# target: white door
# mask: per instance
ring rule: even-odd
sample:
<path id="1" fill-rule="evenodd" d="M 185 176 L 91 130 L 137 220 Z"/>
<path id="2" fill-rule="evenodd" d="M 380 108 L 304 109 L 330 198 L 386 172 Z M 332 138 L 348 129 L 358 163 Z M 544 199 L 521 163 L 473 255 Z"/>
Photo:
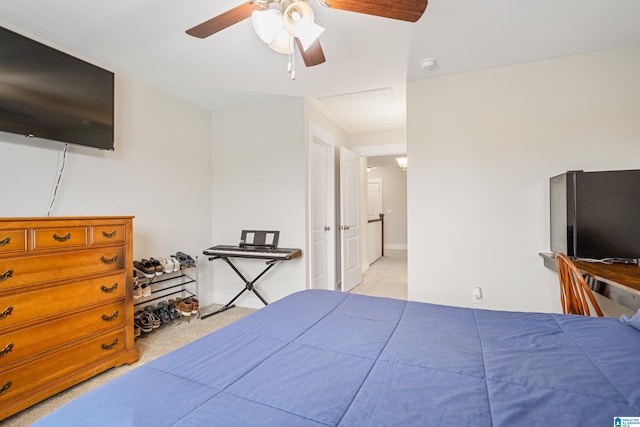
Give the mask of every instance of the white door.
<path id="1" fill-rule="evenodd" d="M 381 212 L 382 214 L 382 178 L 372 178 L 368 180 L 367 205 L 368 209 L 367 214 L 368 219 L 378 219 Z"/>
<path id="2" fill-rule="evenodd" d="M 340 151 L 340 228 L 341 282 L 341 290 L 345 292 L 350 290 L 361 282 L 360 247 L 360 197 L 359 193 L 360 181 L 360 159 L 359 155 L 341 146 Z"/>
<path id="3" fill-rule="evenodd" d="M 318 289 L 335 290 L 335 184 L 335 150 L 334 141 L 331 136 L 309 122 L 309 141 L 310 165 L 309 194 L 310 206 L 309 210 L 310 240 L 308 261 L 309 280 L 311 288 Z"/>

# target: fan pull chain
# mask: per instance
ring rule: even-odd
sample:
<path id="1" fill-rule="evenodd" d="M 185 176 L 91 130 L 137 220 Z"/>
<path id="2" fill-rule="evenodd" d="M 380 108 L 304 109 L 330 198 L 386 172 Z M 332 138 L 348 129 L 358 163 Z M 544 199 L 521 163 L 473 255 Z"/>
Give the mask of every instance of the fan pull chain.
<path id="1" fill-rule="evenodd" d="M 295 45 L 294 41 L 293 36 L 290 36 L 289 41 L 290 45 L 289 54 L 288 71 L 291 75 L 291 80 L 295 80 L 295 61 L 294 57 L 295 49 Z"/>

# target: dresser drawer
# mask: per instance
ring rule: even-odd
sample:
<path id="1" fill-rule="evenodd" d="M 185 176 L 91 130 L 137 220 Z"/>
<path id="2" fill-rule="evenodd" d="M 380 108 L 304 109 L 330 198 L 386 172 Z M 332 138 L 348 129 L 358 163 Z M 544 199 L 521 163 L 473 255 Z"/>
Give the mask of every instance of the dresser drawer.
<path id="1" fill-rule="evenodd" d="M 0 332 L 11 326 L 32 321 L 37 321 L 48 316 L 76 312 L 81 307 L 125 298 L 126 279 L 125 273 L 118 273 L 97 278 L 93 278 L 64 285 L 24 292 L 19 295 L 6 295 L 0 297 Z"/>
<path id="2" fill-rule="evenodd" d="M 100 226 L 92 226 L 91 229 L 92 243 L 96 244 L 123 242 L 125 241 L 125 225 L 102 225 Z"/>
<path id="3" fill-rule="evenodd" d="M 126 322 L 124 301 L 113 303 L 66 317 L 40 323 L 35 326 L 4 334 L 0 334 L 0 372 L 6 366 L 21 359 L 41 353 L 51 348 L 83 338 L 97 332 L 116 327 L 122 328 Z"/>
<path id="4" fill-rule="evenodd" d="M 125 350 L 125 341 L 124 330 L 108 333 L 57 352 L 23 365 L 18 366 L 0 373 L 0 406 L 36 390 L 50 386 L 55 382 L 75 373 L 78 369 L 87 369 L 88 365 L 113 356 Z"/>
<path id="5" fill-rule="evenodd" d="M 59 248 L 78 246 L 86 246 L 88 243 L 88 227 L 80 226 L 78 227 L 44 228 L 34 230 L 34 250 L 44 249 Z"/>
<path id="6" fill-rule="evenodd" d="M 0 255 L 4 254 L 13 253 L 25 252 L 27 249 L 27 229 L 18 229 L 16 230 L 0 230 Z"/>
<path id="7" fill-rule="evenodd" d="M 9 289 L 22 287 L 38 283 L 44 283 L 56 280 L 61 280 L 118 270 L 125 268 L 125 247 L 114 247 L 112 248 L 92 249 L 79 252 L 68 252 L 28 257 L 18 257 L 10 259 L 0 259 L 0 292 Z"/>

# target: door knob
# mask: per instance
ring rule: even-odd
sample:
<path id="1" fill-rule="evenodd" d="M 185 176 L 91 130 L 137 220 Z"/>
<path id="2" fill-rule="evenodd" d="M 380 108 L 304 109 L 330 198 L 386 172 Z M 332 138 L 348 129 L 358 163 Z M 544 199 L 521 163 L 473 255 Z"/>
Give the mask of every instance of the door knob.
<path id="1" fill-rule="evenodd" d="M 330 231 L 331 227 L 327 225 L 325 225 L 324 228 L 325 231 Z"/>

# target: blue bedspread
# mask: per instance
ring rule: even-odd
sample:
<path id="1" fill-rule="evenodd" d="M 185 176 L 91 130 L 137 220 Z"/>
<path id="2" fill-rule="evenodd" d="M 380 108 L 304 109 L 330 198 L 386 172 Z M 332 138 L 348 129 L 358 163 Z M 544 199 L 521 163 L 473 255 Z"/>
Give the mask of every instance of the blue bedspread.
<path id="1" fill-rule="evenodd" d="M 303 291 L 274 303 L 230 325 L 95 389 L 40 420 L 37 426 L 297 426 L 612 426 L 616 416 L 640 416 L 640 331 L 611 318 L 593 318 L 556 314 L 505 312 L 459 308 L 326 291 Z"/>

